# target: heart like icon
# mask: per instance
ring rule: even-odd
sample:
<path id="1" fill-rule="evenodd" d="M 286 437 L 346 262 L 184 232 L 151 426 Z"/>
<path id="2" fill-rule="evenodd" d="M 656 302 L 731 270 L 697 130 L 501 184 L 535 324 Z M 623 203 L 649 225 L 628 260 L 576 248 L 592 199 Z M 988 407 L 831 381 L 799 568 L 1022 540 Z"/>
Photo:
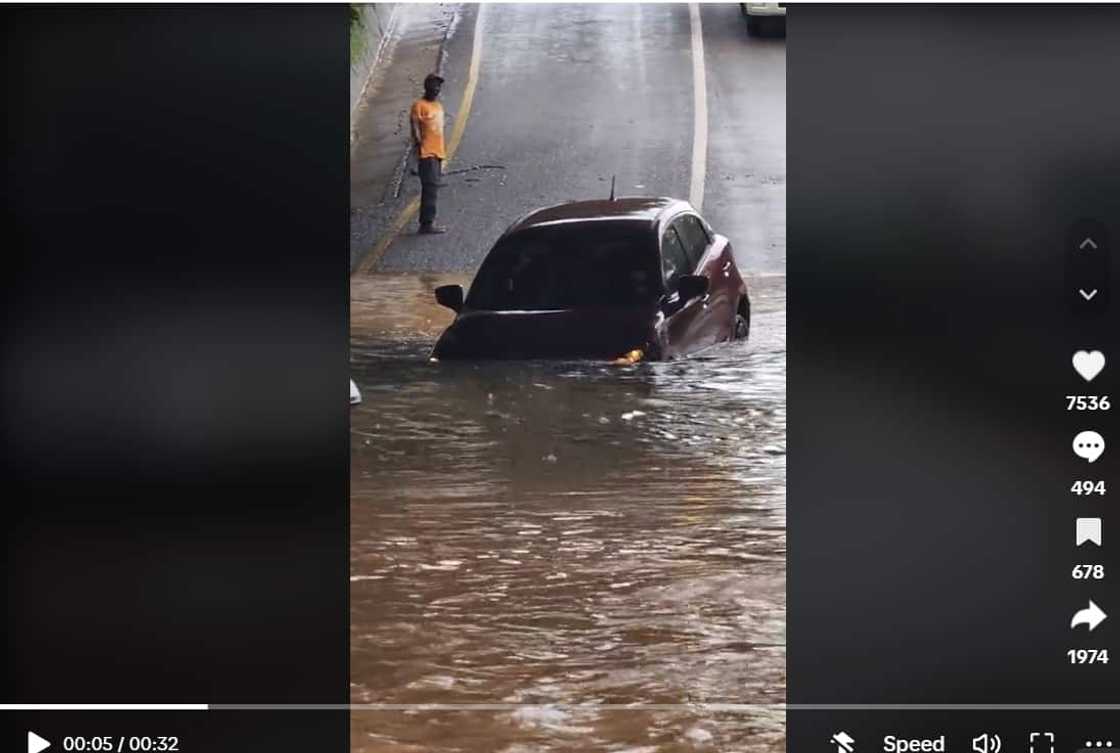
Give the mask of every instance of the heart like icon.
<path id="1" fill-rule="evenodd" d="M 1074 368 L 1080 376 L 1088 382 L 1093 380 L 1104 368 L 1106 361 L 1104 354 L 1100 351 L 1095 350 L 1093 351 L 1079 351 L 1074 354 L 1072 361 Z"/>

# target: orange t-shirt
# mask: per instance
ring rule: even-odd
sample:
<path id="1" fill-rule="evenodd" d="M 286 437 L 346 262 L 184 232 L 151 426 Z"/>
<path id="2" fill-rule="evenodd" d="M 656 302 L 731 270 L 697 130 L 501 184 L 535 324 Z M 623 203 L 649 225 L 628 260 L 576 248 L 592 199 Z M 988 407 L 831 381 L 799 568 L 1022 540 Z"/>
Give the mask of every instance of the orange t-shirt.
<path id="1" fill-rule="evenodd" d="M 431 101 L 421 98 L 414 103 L 411 109 L 410 117 L 413 124 L 420 134 L 420 158 L 436 157 L 442 160 L 446 159 L 444 140 L 444 111 L 442 105 L 437 101 Z"/>

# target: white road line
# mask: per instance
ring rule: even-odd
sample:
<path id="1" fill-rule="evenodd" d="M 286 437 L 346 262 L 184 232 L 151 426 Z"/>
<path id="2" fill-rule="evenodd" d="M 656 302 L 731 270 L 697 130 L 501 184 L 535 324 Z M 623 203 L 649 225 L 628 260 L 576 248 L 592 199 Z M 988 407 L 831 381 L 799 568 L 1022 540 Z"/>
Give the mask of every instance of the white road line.
<path id="1" fill-rule="evenodd" d="M 475 21 L 471 57 L 468 70 L 468 76 L 455 124 L 449 141 L 447 150 L 448 158 L 444 162 L 444 166 L 453 159 L 459 148 L 471 110 L 474 95 L 478 82 L 482 49 L 484 5 L 479 3 Z"/>
<path id="2" fill-rule="evenodd" d="M 702 208 L 706 170 L 708 127 L 705 66 L 701 19 L 699 5 L 691 2 L 689 8 L 694 98 L 694 122 L 689 201 L 698 211 Z"/>

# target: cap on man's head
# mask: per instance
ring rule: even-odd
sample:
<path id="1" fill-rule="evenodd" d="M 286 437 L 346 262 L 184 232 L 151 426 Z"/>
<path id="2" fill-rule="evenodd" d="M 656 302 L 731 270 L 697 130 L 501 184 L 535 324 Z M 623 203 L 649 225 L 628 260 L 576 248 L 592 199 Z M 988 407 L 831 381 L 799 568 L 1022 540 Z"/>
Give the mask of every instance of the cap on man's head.
<path id="1" fill-rule="evenodd" d="M 442 84 L 444 81 L 443 77 L 442 77 L 437 74 L 433 73 L 426 76 L 424 80 L 424 87 L 428 88 L 431 84 L 436 83 Z"/>

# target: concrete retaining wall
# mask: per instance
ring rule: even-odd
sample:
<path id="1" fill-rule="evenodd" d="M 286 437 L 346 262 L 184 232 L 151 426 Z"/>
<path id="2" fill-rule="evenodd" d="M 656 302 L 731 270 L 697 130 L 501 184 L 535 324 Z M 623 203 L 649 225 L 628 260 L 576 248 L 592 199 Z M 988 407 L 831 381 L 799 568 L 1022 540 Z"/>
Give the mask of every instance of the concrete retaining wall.
<path id="1" fill-rule="evenodd" d="M 352 123 L 355 108 L 362 90 L 377 60 L 386 36 L 390 31 L 400 8 L 399 3 L 380 3 L 376 4 L 364 4 L 356 6 L 359 11 L 364 42 L 362 52 L 350 67 L 350 114 Z"/>

